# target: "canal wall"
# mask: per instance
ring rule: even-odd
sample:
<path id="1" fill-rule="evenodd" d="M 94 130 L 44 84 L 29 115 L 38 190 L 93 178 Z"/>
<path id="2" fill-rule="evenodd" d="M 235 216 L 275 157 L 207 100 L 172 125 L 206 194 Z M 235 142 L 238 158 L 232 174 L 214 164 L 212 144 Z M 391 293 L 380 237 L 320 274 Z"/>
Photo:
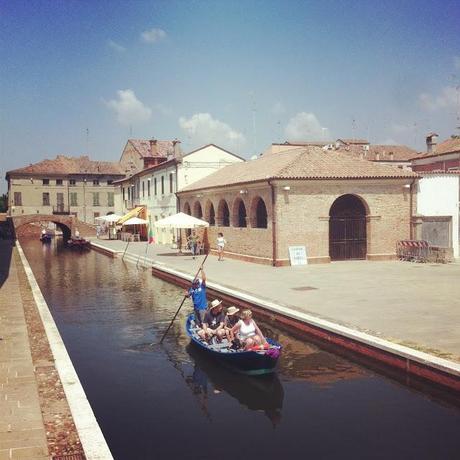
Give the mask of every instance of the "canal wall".
<path id="1" fill-rule="evenodd" d="M 16 240 L 16 246 L 33 295 L 34 300 L 44 327 L 54 360 L 71 413 L 87 460 L 114 460 L 81 384 L 50 311 L 19 242 Z"/>
<path id="2" fill-rule="evenodd" d="M 435 384 L 456 391 L 460 391 L 460 364 L 440 357 L 383 339 L 349 327 L 305 313 L 296 310 L 288 306 L 262 299 L 256 295 L 207 280 L 209 296 L 218 296 L 228 304 L 233 304 L 243 308 L 248 306 L 264 317 L 297 330 L 311 339 L 315 339 L 322 343 L 327 344 L 386 366 L 391 370 L 395 370 L 404 376 Z M 173 268 L 166 263 L 152 261 L 149 257 L 145 258 L 140 254 L 136 254 L 113 249 L 100 242 L 93 242 L 92 247 L 96 250 L 114 257 L 118 256 L 131 263 L 153 269 L 152 274 L 164 280 L 184 287 L 188 286 L 193 275 Z"/>

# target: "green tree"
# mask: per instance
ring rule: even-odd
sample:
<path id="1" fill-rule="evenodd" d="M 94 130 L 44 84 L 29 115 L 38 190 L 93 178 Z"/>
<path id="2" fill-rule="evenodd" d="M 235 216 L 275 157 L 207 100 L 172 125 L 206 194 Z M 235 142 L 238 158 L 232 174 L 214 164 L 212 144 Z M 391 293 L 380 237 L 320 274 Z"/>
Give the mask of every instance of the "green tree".
<path id="1" fill-rule="evenodd" d="M 0 212 L 6 212 L 8 208 L 8 201 L 7 196 L 8 195 L 4 194 L 0 196 Z"/>

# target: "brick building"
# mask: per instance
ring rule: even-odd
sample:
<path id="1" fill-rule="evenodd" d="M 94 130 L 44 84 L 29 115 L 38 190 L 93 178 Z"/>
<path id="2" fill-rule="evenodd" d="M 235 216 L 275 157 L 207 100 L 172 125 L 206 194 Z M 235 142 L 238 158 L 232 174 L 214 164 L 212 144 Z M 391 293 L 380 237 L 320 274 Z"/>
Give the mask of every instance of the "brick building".
<path id="1" fill-rule="evenodd" d="M 412 159 L 412 169 L 417 172 L 441 172 L 460 171 L 460 136 L 453 136 L 439 144 L 437 143 L 438 135 L 435 133 L 430 133 L 426 138 L 426 153 L 415 156 Z"/>
<path id="2" fill-rule="evenodd" d="M 210 246 L 214 250 L 217 233 L 222 231 L 228 243 L 226 249 L 229 256 L 277 266 L 289 264 L 289 246 L 305 246 L 309 263 L 349 259 L 365 259 L 374 260 L 394 258 L 397 241 L 411 237 L 410 224 L 415 201 L 413 197 L 417 175 L 410 171 L 376 163 L 312 146 L 307 146 L 269 155 L 264 155 L 255 160 L 228 166 L 205 178 L 185 188 L 178 193 L 181 211 L 203 218 L 211 224 L 206 233 Z"/>

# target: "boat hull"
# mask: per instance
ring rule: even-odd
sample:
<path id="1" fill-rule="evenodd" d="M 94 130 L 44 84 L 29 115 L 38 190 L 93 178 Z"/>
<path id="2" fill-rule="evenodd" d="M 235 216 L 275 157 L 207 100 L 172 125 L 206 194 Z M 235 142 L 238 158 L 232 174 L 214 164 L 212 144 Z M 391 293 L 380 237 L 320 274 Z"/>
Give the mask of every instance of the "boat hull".
<path id="1" fill-rule="evenodd" d="M 235 371 L 243 373 L 247 375 L 263 375 L 275 372 L 281 346 L 273 340 L 267 339 L 270 344 L 278 348 L 279 352 L 274 356 L 265 350 L 257 351 L 243 351 L 231 352 L 217 351 L 211 348 L 198 339 L 193 335 L 191 322 L 194 318 L 193 313 L 187 318 L 186 329 L 187 333 L 191 340 L 191 343 L 212 358 L 216 360 L 221 364 Z"/>

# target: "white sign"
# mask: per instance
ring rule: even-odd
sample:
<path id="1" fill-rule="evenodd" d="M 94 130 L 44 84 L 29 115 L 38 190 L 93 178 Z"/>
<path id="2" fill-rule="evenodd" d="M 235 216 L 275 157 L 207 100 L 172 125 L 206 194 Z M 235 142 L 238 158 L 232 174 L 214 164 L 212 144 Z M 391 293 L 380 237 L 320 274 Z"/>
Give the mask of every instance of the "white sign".
<path id="1" fill-rule="evenodd" d="M 306 248 L 305 246 L 290 246 L 289 249 L 289 253 L 291 266 L 298 265 L 306 265 L 307 263 Z"/>

